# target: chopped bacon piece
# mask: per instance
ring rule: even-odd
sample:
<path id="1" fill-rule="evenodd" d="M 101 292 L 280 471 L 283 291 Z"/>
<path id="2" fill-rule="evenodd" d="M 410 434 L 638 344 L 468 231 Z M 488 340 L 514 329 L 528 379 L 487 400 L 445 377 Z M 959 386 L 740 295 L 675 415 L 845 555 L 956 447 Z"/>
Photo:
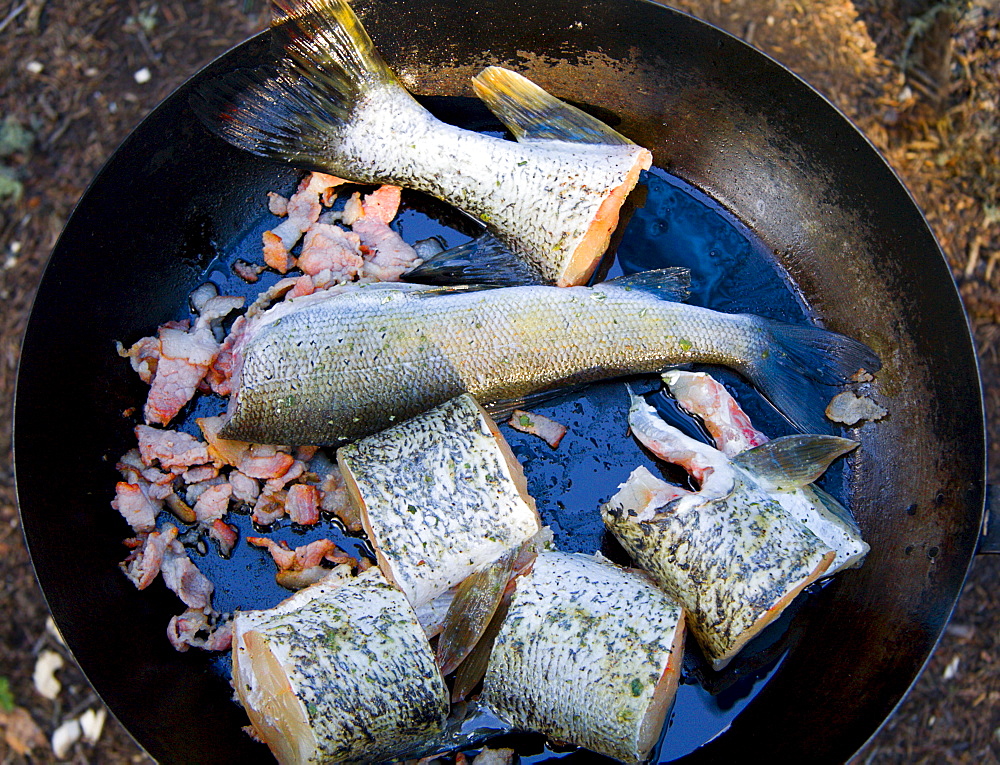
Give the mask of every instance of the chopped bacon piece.
<path id="1" fill-rule="evenodd" d="M 274 192 L 267 192 L 268 202 L 268 208 L 271 213 L 279 217 L 283 217 L 287 215 L 288 207 L 288 198 Z"/>
<path id="2" fill-rule="evenodd" d="M 289 454 L 278 450 L 273 446 L 267 445 L 253 444 L 235 466 L 245 474 L 251 477 L 265 479 L 279 478 L 285 475 L 295 462 L 294 458 Z"/>
<path id="3" fill-rule="evenodd" d="M 303 525 L 313 525 L 319 521 L 319 507 L 320 495 L 318 489 L 314 486 L 303 484 L 295 484 L 288 488 L 285 504 L 285 510 L 291 520 L 295 523 Z"/>
<path id="4" fill-rule="evenodd" d="M 242 307 L 245 301 L 243 297 L 237 296 L 217 295 L 208 299 L 199 309 L 199 315 L 195 325 L 196 329 L 200 327 L 209 326 L 214 323 L 218 323 L 233 311 Z"/>
<path id="5" fill-rule="evenodd" d="M 156 337 L 146 337 L 137 341 L 126 351 L 122 345 L 118 343 L 118 354 L 124 358 L 129 358 L 132 368 L 137 372 L 144 383 L 149 384 L 155 373 L 160 355 L 160 340 Z"/>
<path id="6" fill-rule="evenodd" d="M 123 517 L 137 533 L 150 532 L 155 528 L 155 518 L 163 504 L 149 498 L 142 490 L 141 485 L 124 482 L 117 482 L 116 487 L 116 497 L 111 503 L 112 507 L 120 512 Z"/>
<path id="7" fill-rule="evenodd" d="M 365 215 L 360 193 L 356 191 L 346 202 L 342 214 L 342 219 L 345 224 L 351 226 L 359 219 Z"/>
<path id="8" fill-rule="evenodd" d="M 306 471 L 306 465 L 302 461 L 293 459 L 292 463 L 285 472 L 267 480 L 263 490 L 266 492 L 278 492 L 291 482 L 303 476 Z"/>
<path id="9" fill-rule="evenodd" d="M 363 246 L 369 249 L 369 256 L 365 258 L 364 271 L 365 275 L 374 277 L 382 281 L 398 281 L 401 275 L 422 263 L 413 247 L 406 243 L 399 234 L 377 218 L 365 216 L 354 223 L 352 228 L 359 236 Z"/>
<path id="10" fill-rule="evenodd" d="M 287 294 L 288 299 L 300 297 L 312 294 L 316 291 L 316 286 L 311 276 L 307 275 L 302 275 L 296 279 L 295 286 Z"/>
<path id="11" fill-rule="evenodd" d="M 237 470 L 234 470 L 229 473 L 228 478 L 233 491 L 233 500 L 249 503 L 255 502 L 260 494 L 260 486 L 257 480 L 248 476 Z"/>
<path id="12" fill-rule="evenodd" d="M 276 575 L 277 583 L 289 589 L 300 589 L 330 575 L 334 571 L 321 565 L 326 561 L 345 568 L 339 572 L 343 575 L 349 575 L 351 570 L 359 565 L 359 561 L 338 548 L 333 542 L 327 539 L 320 539 L 291 551 L 286 543 L 260 537 L 251 537 L 246 540 L 254 546 L 267 548 L 279 569 Z"/>
<path id="13" fill-rule="evenodd" d="M 284 501 L 285 491 L 271 492 L 266 490 L 261 492 L 254 505 L 252 516 L 253 522 L 261 526 L 268 526 L 284 516 L 285 512 Z"/>
<path id="14" fill-rule="evenodd" d="M 182 545 L 175 540 L 166 548 L 161 565 L 161 572 L 167 587 L 177 595 L 189 608 L 211 609 L 211 600 L 214 590 L 214 586 L 189 558 Z"/>
<path id="15" fill-rule="evenodd" d="M 351 500 L 340 470 L 337 465 L 332 465 L 322 480 L 319 487 L 321 494 L 320 506 L 323 511 L 334 515 L 342 521 L 347 529 L 353 533 L 361 532 L 363 525 L 359 510 Z"/>
<path id="16" fill-rule="evenodd" d="M 166 525 L 162 530 L 150 532 L 143 541 L 141 548 L 135 549 L 121 565 L 126 575 L 135 585 L 140 590 L 146 589 L 159 573 L 165 551 L 178 534 L 177 528 L 172 525 Z"/>
<path id="17" fill-rule="evenodd" d="M 194 395 L 218 353 L 219 345 L 209 327 L 200 325 L 190 331 L 164 325 L 159 329 L 160 353 L 144 410 L 145 421 L 150 424 L 166 425 Z"/>
<path id="18" fill-rule="evenodd" d="M 557 448 L 562 439 L 568 431 L 567 427 L 555 421 L 541 415 L 520 410 L 514 410 L 508 424 L 516 430 L 540 437 L 554 449 Z"/>
<path id="19" fill-rule="evenodd" d="M 195 517 L 202 522 L 210 522 L 220 519 L 225 516 L 228 511 L 229 501 L 232 494 L 232 487 L 228 482 L 208 487 L 198 498 L 194 507 Z"/>
<path id="20" fill-rule="evenodd" d="M 226 523 L 220 519 L 215 519 L 208 528 L 209 537 L 215 541 L 219 546 L 219 551 L 223 558 L 229 558 L 238 540 L 238 530 L 236 527 Z"/>
<path id="21" fill-rule="evenodd" d="M 246 327 L 245 317 L 241 316 L 234 322 L 230 331 L 221 345 L 212 364 L 207 371 L 205 379 L 212 391 L 222 396 L 232 395 L 231 379 L 235 369 L 236 359 L 234 351 L 237 343 L 241 340 Z"/>
<path id="22" fill-rule="evenodd" d="M 310 191 L 319 194 L 324 205 L 329 206 L 335 198 L 336 194 L 335 189 L 339 186 L 348 183 L 348 181 L 333 175 L 314 171 L 300 182 L 298 189 L 300 191 Z"/>
<path id="23" fill-rule="evenodd" d="M 186 468 L 207 463 L 210 460 L 206 445 L 189 434 L 177 431 L 157 429 L 146 425 L 137 425 L 135 431 L 139 445 L 139 449 L 143 462 L 149 467 L 158 462 L 163 469 L 170 470 L 178 468 L 181 473 Z"/>
<path id="24" fill-rule="evenodd" d="M 232 623 L 229 619 L 218 620 L 214 613 L 200 608 L 189 608 L 182 614 L 171 618 L 167 630 L 167 636 L 172 646 L 179 651 L 187 651 L 190 646 L 212 651 L 225 651 L 231 647 L 232 633 Z"/>
<path id="25" fill-rule="evenodd" d="M 232 265 L 232 269 L 235 274 L 246 282 L 251 284 L 257 282 L 261 273 L 265 270 L 266 266 L 253 264 L 241 259 L 237 259 Z"/>
<path id="26" fill-rule="evenodd" d="M 264 232 L 263 237 L 264 259 L 267 264 L 282 274 L 287 272 L 294 264 L 294 259 L 290 256 L 290 252 L 304 232 L 318 220 L 321 210 L 319 192 L 314 190 L 307 181 L 288 201 L 286 209 L 287 215 L 286 219 L 272 230 Z"/>
<path id="27" fill-rule="evenodd" d="M 378 220 L 385 224 L 389 224 L 396 216 L 401 200 L 401 187 L 390 185 L 384 185 L 364 197 L 362 204 L 364 217 Z"/>
<path id="28" fill-rule="evenodd" d="M 248 454 L 251 445 L 246 442 L 224 439 L 218 435 L 225 422 L 225 418 L 220 416 L 199 418 L 196 421 L 207 443 L 208 461 L 212 462 L 216 467 L 231 466 L 237 466 Z"/>
<path id="29" fill-rule="evenodd" d="M 336 225 L 320 223 L 315 223 L 305 234 L 302 250 L 298 260 L 298 266 L 306 274 L 313 276 L 327 270 L 331 272 L 331 279 L 348 282 L 356 276 L 364 264 L 360 249 L 360 239 L 357 234 L 345 231 Z"/>
<path id="30" fill-rule="evenodd" d="M 183 472 L 181 476 L 184 482 L 190 484 L 198 483 L 206 481 L 219 476 L 219 469 L 213 465 L 208 464 L 191 468 Z M 165 474 L 172 478 L 172 474 Z"/>

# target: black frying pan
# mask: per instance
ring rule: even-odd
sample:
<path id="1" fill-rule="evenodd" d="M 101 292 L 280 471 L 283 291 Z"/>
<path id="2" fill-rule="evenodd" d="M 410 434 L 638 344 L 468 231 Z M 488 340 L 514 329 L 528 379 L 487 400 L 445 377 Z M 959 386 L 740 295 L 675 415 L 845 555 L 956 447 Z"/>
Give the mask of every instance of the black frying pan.
<path id="1" fill-rule="evenodd" d="M 865 564 L 810 596 L 793 620 L 794 640 L 723 733 L 688 756 L 684 762 L 728 762 L 758 754 L 784 761 L 837 762 L 850 758 L 887 718 L 921 670 L 950 615 L 975 550 L 983 511 L 985 454 L 982 403 L 974 352 L 961 304 L 938 246 L 906 190 L 868 142 L 825 100 L 786 70 L 740 41 L 682 14 L 642 0 L 484 0 L 470 5 L 458 0 L 366 2 L 356 4 L 366 26 L 391 65 L 444 117 L 475 122 L 465 110 L 471 76 L 490 63 L 514 67 L 562 98 L 592 108 L 654 154 L 654 163 L 709 195 L 754 232 L 787 276 L 804 315 L 870 344 L 885 362 L 872 393 L 891 415 L 850 433 L 862 442 L 835 490 L 846 496 L 873 548 Z M 233 149 L 205 132 L 186 106 L 193 85 L 235 67 L 255 64 L 268 52 L 267 39 L 259 35 L 209 66 L 145 120 L 101 171 L 67 225 L 44 276 L 25 337 L 16 397 L 15 454 L 22 523 L 40 584 L 67 643 L 112 712 L 152 755 L 163 762 L 266 762 L 267 752 L 239 731 L 246 718 L 232 702 L 217 658 L 173 652 L 164 637 L 165 621 L 182 607 L 163 587 L 137 592 L 116 567 L 128 529 L 110 506 L 117 458 L 131 445 L 134 420 L 122 413 L 143 401 L 143 387 L 115 352 L 114 340 L 133 341 L 183 313 L 186 296 L 261 217 L 266 191 L 291 188 L 296 174 Z M 260 564 L 247 558 L 238 574 L 258 575 Z"/>

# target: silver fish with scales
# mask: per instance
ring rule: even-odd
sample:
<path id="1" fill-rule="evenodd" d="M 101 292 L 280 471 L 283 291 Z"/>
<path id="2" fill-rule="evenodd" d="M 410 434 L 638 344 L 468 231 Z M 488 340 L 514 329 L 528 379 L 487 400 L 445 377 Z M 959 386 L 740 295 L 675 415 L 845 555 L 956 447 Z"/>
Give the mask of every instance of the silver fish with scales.
<path id="1" fill-rule="evenodd" d="M 878 369 L 878 359 L 863 343 L 814 327 L 789 325 L 749 315 L 726 314 L 674 302 L 686 294 L 687 271 L 666 268 L 587 287 L 562 288 L 537 286 L 477 290 L 382 284 L 347 287 L 331 295 L 318 294 L 280 304 L 250 321 L 235 348 L 236 370 L 224 437 L 264 443 L 336 444 L 372 433 L 467 392 L 489 408 L 565 387 L 630 374 L 655 372 L 671 365 L 696 362 L 725 365 L 740 371 L 797 426 L 814 431 L 827 427 L 820 421 L 824 393 L 810 381 L 838 384 L 860 368 Z"/>

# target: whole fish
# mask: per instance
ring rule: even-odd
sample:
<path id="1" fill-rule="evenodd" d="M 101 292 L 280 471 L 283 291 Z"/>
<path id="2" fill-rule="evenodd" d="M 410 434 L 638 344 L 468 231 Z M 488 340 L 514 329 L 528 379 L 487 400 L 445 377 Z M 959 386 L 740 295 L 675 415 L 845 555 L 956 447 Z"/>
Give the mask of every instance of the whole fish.
<path id="1" fill-rule="evenodd" d="M 879 360 L 865 344 L 819 328 L 785 324 L 750 315 L 725 314 L 675 301 L 686 294 L 688 275 L 685 269 L 662 269 L 586 287 L 529 286 L 480 290 L 397 284 L 349 285 L 332 294 L 317 294 L 284 302 L 244 323 L 234 346 L 234 373 L 225 438 L 264 443 L 320 444 L 341 443 L 372 433 L 467 392 L 489 409 L 569 386 L 630 374 L 656 372 L 672 365 L 694 362 L 725 365 L 740 371 L 797 426 L 811 432 L 828 429 L 821 417 L 828 395 L 820 384 L 840 383 L 861 368 L 877 371 Z"/>
<path id="2" fill-rule="evenodd" d="M 388 582 L 374 567 L 345 582 L 320 582 L 305 588 L 274 608 L 256 611 L 237 611 L 234 621 L 232 673 L 236 695 L 250 717 L 252 729 L 267 744 L 281 765 L 305 765 L 309 763 L 366 763 L 403 760 L 411 750 L 443 732 L 449 709 L 447 686 L 435 662 L 434 654 L 413 610 L 402 593 Z"/>
<path id="3" fill-rule="evenodd" d="M 754 635 L 775 619 L 800 591 L 827 572 L 837 553 L 784 507 L 759 483 L 755 475 L 712 447 L 694 439 L 667 425 L 641 397 L 633 396 L 628 420 L 633 435 L 659 458 L 684 468 L 700 485 L 696 492 L 667 484 L 640 466 L 601 509 L 605 524 L 641 568 L 645 568 L 670 596 L 678 600 L 688 612 L 690 629 L 715 669 L 722 669 Z M 786 448 L 789 480 L 799 481 L 822 472 L 831 461 L 857 445 L 855 441 L 831 436 L 791 436 L 795 444 L 775 440 L 756 449 Z M 775 478 L 779 471 L 772 467 L 769 477 Z"/>
<path id="4" fill-rule="evenodd" d="M 581 746 L 628 763 L 644 763 L 659 737 L 677 687 L 683 650 L 684 616 L 682 608 L 644 576 L 589 556 L 545 551 L 537 556 L 531 572 L 518 580 L 508 613 L 493 645 L 481 700 L 516 728 L 544 733 L 552 740 Z"/>
<path id="5" fill-rule="evenodd" d="M 391 184 L 425 191 L 473 215 L 529 266 L 541 281 L 565 286 L 587 282 L 617 226 L 620 206 L 650 163 L 652 155 L 591 116 L 557 99 L 518 74 L 492 66 L 475 78 L 474 89 L 517 138 L 516 142 L 464 130 L 437 120 L 405 90 L 381 57 L 346 0 L 275 0 L 276 15 L 271 34 L 281 55 L 278 65 L 236 72 L 204 86 L 192 100 L 192 108 L 212 131 L 236 146 L 259 155 L 363 183 Z"/>

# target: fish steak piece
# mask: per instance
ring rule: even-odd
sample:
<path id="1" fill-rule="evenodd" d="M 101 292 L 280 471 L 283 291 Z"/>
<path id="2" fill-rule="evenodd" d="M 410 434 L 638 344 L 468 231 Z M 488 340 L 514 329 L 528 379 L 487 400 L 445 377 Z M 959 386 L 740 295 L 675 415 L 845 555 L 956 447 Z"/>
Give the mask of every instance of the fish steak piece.
<path id="1" fill-rule="evenodd" d="M 827 578 L 845 569 L 859 567 L 870 549 L 850 511 L 812 482 L 834 459 L 857 445 L 845 439 L 840 443 L 814 438 L 806 442 L 783 439 L 773 442 L 754 428 L 748 417 L 724 386 L 706 373 L 672 370 L 662 376 L 666 386 L 683 409 L 700 419 L 715 439 L 716 447 L 754 477 L 758 484 L 770 492 L 773 498 L 837 553 L 826 573 Z"/>
<path id="2" fill-rule="evenodd" d="M 751 477 L 714 448 L 689 437 L 662 421 L 643 399 L 634 395 L 628 421 L 634 435 L 660 458 L 686 468 L 701 485 L 695 493 L 664 482 L 642 467 L 637 468 L 601 511 L 605 524 L 635 561 L 688 610 L 688 625 L 714 669 L 723 669 L 745 644 L 776 617 L 804 588 L 824 574 L 836 553 L 755 483 Z"/>
<path id="3" fill-rule="evenodd" d="M 487 670 L 482 701 L 516 728 L 540 732 L 554 740 L 574 744 L 631 764 L 645 761 L 658 738 L 676 692 L 683 650 L 684 620 L 683 609 L 643 575 L 582 554 L 541 552 L 531 572 L 517 581 L 509 612 L 496 638 Z"/>
<path id="4" fill-rule="evenodd" d="M 209 129 L 234 145 L 259 155 L 359 182 L 404 186 L 429 193 L 471 214 L 536 272 L 542 281 L 565 286 L 587 282 L 617 226 L 620 206 L 652 160 L 651 154 L 585 113 L 560 101 L 517 74 L 493 66 L 475 78 L 476 92 L 519 139 L 511 141 L 451 126 L 435 118 L 408 93 L 388 67 L 346 0 L 276 0 L 272 38 L 281 55 L 277 65 L 237 71 L 204 86 L 192 100 L 192 107 Z"/>
<path id="5" fill-rule="evenodd" d="M 367 763 L 401 759 L 413 748 L 441 732 L 449 711 L 447 688 L 435 662 L 432 650 L 412 608 L 401 592 L 390 584 L 375 567 L 342 584 L 318 583 L 304 589 L 270 610 L 238 611 L 234 619 L 233 676 L 237 697 L 248 713 L 255 733 L 264 740 L 280 763 Z"/>
<path id="6" fill-rule="evenodd" d="M 527 286 L 482 290 L 401 284 L 346 285 L 332 295 L 319 293 L 278 304 L 249 321 L 234 348 L 235 371 L 224 438 L 261 443 L 334 444 L 368 435 L 466 392 L 488 408 L 569 386 L 631 374 L 657 372 L 671 365 L 697 362 L 730 366 L 745 375 L 788 419 L 805 432 L 821 432 L 831 426 L 822 419 L 827 385 L 840 383 L 860 368 L 877 369 L 880 362 L 865 344 L 819 328 L 786 324 L 746 314 L 725 314 L 675 301 L 686 294 L 688 271 L 662 268 L 587 287 Z"/>
<path id="7" fill-rule="evenodd" d="M 542 526 L 533 500 L 528 493 L 523 471 L 491 418 L 467 393 L 391 428 L 337 449 L 337 459 L 353 502 L 357 505 L 369 540 L 386 577 L 400 587 L 415 608 L 420 608 L 538 533 Z"/>

